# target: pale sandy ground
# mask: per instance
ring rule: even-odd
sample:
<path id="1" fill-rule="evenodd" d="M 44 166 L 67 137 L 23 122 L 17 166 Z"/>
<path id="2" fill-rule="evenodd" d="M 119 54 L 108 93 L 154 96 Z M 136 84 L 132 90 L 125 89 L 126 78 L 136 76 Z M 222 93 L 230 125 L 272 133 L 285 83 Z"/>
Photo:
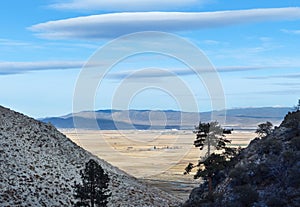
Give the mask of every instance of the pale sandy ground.
<path id="1" fill-rule="evenodd" d="M 205 154 L 193 145 L 195 135 L 190 131 L 174 131 L 170 130 L 162 131 L 157 131 L 153 130 L 149 131 L 127 130 L 122 131 L 104 130 L 99 131 L 85 130 L 80 130 L 76 132 L 75 130 L 60 130 L 76 143 L 94 154 L 134 176 L 176 195 L 184 200 L 187 199 L 189 193 L 192 188 L 199 185 L 199 180 L 193 180 L 192 175 L 183 175 L 184 169 L 189 162 L 196 163 L 200 156 Z M 232 140 L 232 145 L 244 147 L 255 137 L 255 133 L 248 131 L 234 131 L 231 135 L 227 135 L 227 138 Z"/>

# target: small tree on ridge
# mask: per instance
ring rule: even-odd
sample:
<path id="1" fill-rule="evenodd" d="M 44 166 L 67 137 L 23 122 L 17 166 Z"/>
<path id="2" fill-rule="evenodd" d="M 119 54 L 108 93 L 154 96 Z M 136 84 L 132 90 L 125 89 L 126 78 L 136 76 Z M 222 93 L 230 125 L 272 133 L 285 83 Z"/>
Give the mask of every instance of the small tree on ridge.
<path id="1" fill-rule="evenodd" d="M 257 129 L 256 129 L 255 133 L 257 133 L 260 138 L 267 136 L 271 134 L 273 130 L 272 127 L 273 129 L 273 124 L 271 122 L 267 121 L 267 122 L 259 124 Z"/>
<path id="2" fill-rule="evenodd" d="M 194 176 L 194 180 L 201 177 L 208 183 L 209 192 L 209 196 L 212 197 L 212 180 L 216 173 L 225 168 L 228 161 L 238 153 L 238 149 L 227 147 L 226 145 L 232 142 L 227 139 L 224 134 L 230 134 L 232 130 L 226 130 L 221 127 L 218 122 L 202 123 L 200 122 L 198 126 L 196 126 L 194 131 L 193 131 L 196 135 L 196 139 L 194 142 L 195 147 L 199 147 L 200 150 L 203 150 L 207 145 L 207 152 L 204 159 L 199 160 L 198 164 L 194 165 L 193 163 L 189 163 L 185 170 L 185 174 L 189 174 L 193 168 L 198 168 L 197 172 Z M 220 150 L 220 152 L 216 154 L 215 150 Z"/>
<path id="3" fill-rule="evenodd" d="M 76 199 L 80 199 L 81 200 L 77 202 L 75 206 L 106 207 L 108 202 L 107 200 L 110 195 L 111 195 L 108 191 L 108 184 L 110 179 L 109 178 L 102 168 L 97 162 L 92 159 L 91 159 L 85 164 L 85 169 L 80 172 L 82 180 L 82 184 L 76 184 L 75 182 L 75 192 L 74 196 Z"/>
<path id="4" fill-rule="evenodd" d="M 298 99 L 298 104 L 294 107 L 296 111 L 299 111 L 300 109 L 300 99 Z"/>

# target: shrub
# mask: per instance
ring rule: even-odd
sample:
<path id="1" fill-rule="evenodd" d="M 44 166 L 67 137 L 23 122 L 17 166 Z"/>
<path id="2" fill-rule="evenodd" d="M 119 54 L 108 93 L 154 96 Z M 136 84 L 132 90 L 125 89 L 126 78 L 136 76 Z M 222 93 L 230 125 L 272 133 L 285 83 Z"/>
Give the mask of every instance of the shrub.
<path id="1" fill-rule="evenodd" d="M 249 181 L 249 177 L 247 173 L 247 169 L 244 167 L 238 166 L 240 167 L 236 167 L 230 171 L 229 176 L 229 177 L 233 179 L 232 180 L 233 185 L 237 186 L 247 184 Z"/>
<path id="2" fill-rule="evenodd" d="M 242 171 L 243 173 L 243 168 L 241 167 L 237 167 L 233 169 L 232 169 L 229 174 L 229 177 L 235 179 L 239 177 L 241 173 Z"/>
<path id="3" fill-rule="evenodd" d="M 267 154 L 276 154 L 280 153 L 280 152 L 282 149 L 281 143 L 278 141 L 274 139 L 263 139 L 261 143 L 260 153 Z"/>
<path id="4" fill-rule="evenodd" d="M 296 150 L 300 150 L 300 137 L 298 136 L 296 137 L 295 137 L 291 139 L 291 143 L 292 147 L 296 149 Z"/>
<path id="5" fill-rule="evenodd" d="M 239 186 L 234 188 L 234 192 L 238 195 L 237 201 L 241 203 L 243 207 L 244 206 L 247 207 L 251 207 L 253 203 L 257 201 L 259 196 L 257 192 L 249 185 L 242 185 L 244 186 Z"/>
<path id="6" fill-rule="evenodd" d="M 291 151 L 284 151 L 282 154 L 283 160 L 286 166 L 288 166 L 293 165 L 296 161 L 297 163 L 297 157 L 295 152 Z"/>
<path id="7" fill-rule="evenodd" d="M 288 170 L 288 184 L 293 187 L 297 188 L 300 187 L 300 169 L 296 166 L 293 167 Z"/>
<path id="8" fill-rule="evenodd" d="M 268 206 L 269 207 L 279 207 L 286 206 L 286 203 L 279 197 L 278 197 L 273 196 L 269 198 L 266 203 Z"/>

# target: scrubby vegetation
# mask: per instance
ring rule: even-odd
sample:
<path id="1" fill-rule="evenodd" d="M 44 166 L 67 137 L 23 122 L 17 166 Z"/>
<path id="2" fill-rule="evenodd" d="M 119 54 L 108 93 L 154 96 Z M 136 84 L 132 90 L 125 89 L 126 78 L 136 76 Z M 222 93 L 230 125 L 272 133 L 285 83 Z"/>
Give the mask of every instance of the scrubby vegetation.
<path id="1" fill-rule="evenodd" d="M 203 206 L 226 206 L 230 207 L 241 206 L 265 206 L 269 207 L 286 206 L 300 206 L 300 115 L 300 111 L 288 113 L 281 125 L 273 130 L 270 123 L 266 123 L 258 127 L 259 137 L 254 139 L 247 148 L 243 149 L 235 158 L 230 160 L 224 168 L 215 173 L 215 177 L 220 179 L 215 179 L 213 194 L 213 199 L 207 199 L 207 194 L 205 191 L 206 185 L 202 185 L 191 193 L 189 200 L 185 204 L 185 206 L 200 206 L 199 203 Z"/>

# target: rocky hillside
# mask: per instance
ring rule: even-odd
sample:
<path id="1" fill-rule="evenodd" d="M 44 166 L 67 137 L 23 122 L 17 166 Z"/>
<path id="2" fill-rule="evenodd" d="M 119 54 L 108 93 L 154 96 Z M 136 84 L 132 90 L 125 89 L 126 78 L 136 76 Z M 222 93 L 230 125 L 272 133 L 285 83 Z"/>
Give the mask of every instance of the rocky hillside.
<path id="1" fill-rule="evenodd" d="M 240 206 L 271 207 L 280 207 L 285 206 L 296 207 L 300 206 L 300 111 L 296 112 L 288 113 L 279 127 L 276 127 L 270 135 L 261 139 L 257 138 L 253 140 L 247 148 L 243 150 L 234 162 L 234 167 L 219 172 L 215 177 L 221 180 L 214 185 L 213 203 L 207 199 L 207 186 L 203 185 L 198 188 L 194 189 L 190 196 L 190 199 L 186 202 L 185 206 L 221 206 L 236 207 Z"/>
<path id="2" fill-rule="evenodd" d="M 109 202 L 109 206 L 117 207 L 118 206 L 178 206 L 179 202 L 176 198 L 153 187 L 145 185 L 129 175 L 104 161 L 94 156 L 78 146 L 58 131 L 51 125 L 40 122 L 16 112 L 0 106 L 0 206 L 73 206 L 75 201 L 73 198 L 73 189 L 74 181 L 79 182 L 81 180 L 79 172 L 84 168 L 86 162 L 92 158 L 98 162 L 109 176 L 110 180 L 109 188 L 112 193 Z"/>

